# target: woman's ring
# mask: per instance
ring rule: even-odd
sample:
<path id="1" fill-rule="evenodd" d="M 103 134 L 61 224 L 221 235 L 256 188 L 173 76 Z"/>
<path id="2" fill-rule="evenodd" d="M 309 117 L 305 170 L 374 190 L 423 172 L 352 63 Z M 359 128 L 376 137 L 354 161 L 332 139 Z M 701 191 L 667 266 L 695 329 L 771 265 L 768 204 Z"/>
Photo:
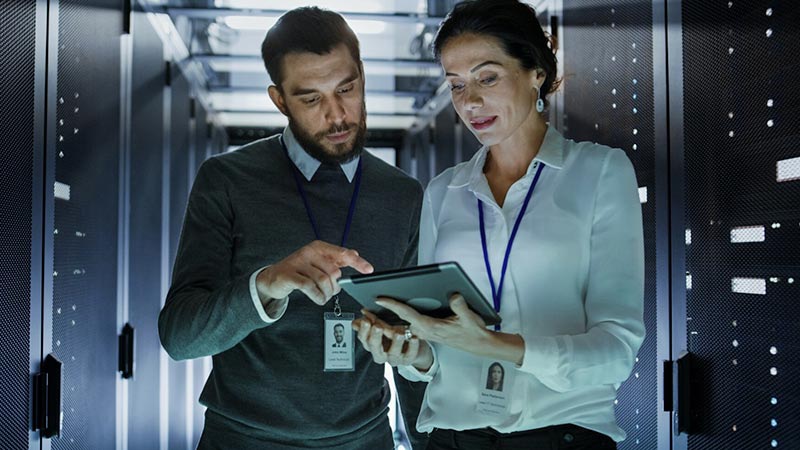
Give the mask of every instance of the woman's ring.
<path id="1" fill-rule="evenodd" d="M 406 326 L 404 333 L 404 337 L 407 342 L 413 338 L 413 334 L 412 333 L 409 326 Z"/>

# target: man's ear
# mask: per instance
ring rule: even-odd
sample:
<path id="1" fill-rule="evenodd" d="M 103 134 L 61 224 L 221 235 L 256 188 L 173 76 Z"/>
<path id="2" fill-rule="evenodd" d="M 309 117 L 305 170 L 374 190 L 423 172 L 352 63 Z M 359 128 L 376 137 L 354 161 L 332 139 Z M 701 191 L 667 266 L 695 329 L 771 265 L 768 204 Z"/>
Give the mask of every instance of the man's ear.
<path id="1" fill-rule="evenodd" d="M 365 84 L 366 86 L 365 80 L 365 76 L 363 63 L 364 62 L 359 60 L 358 65 L 359 63 L 360 79 L 361 85 L 362 95 L 365 95 Z"/>
<path id="2" fill-rule="evenodd" d="M 270 85 L 268 88 L 268 93 L 270 98 L 273 103 L 283 115 L 288 117 L 287 110 L 284 97 L 278 87 L 274 85 Z"/>

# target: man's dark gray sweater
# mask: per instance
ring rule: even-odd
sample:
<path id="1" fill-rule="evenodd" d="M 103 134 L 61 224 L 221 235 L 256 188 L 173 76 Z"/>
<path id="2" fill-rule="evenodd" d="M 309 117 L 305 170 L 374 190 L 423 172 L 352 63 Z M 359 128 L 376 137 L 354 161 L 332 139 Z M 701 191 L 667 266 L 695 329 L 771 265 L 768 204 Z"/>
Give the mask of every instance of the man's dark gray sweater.
<path id="1" fill-rule="evenodd" d="M 324 348 L 323 313 L 333 311 L 332 303 L 320 307 L 298 291 L 291 295 L 286 312 L 278 321 L 268 326 L 260 319 L 249 290 L 249 277 L 260 267 L 274 264 L 316 238 L 290 170 L 297 170 L 284 152 L 277 135 L 207 160 L 199 170 L 189 199 L 173 273 L 172 284 L 158 322 L 162 344 L 170 356 L 179 360 L 213 355 L 213 369 L 200 398 L 214 417 L 243 433 L 274 442 L 339 444 L 354 440 L 385 420 L 389 394 L 384 382 L 384 367 L 376 364 L 361 345 L 355 345 L 355 372 L 324 372 Z M 379 271 L 416 264 L 419 218 L 422 196 L 420 183 L 366 152 L 362 153 L 362 182 L 347 246 L 356 250 Z M 300 175 L 322 240 L 339 246 L 353 189 L 339 165 L 322 164 L 310 182 Z M 413 387 L 397 377 L 409 427 L 413 429 L 424 386 Z M 359 315 L 360 305 L 344 292 L 339 296 L 343 311 Z"/>

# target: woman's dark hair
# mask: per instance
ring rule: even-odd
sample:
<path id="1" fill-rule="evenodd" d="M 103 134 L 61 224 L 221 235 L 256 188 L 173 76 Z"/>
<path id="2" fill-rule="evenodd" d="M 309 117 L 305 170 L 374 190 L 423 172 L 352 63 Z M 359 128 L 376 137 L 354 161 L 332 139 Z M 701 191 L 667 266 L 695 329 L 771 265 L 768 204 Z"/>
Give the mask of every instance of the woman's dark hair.
<path id="1" fill-rule="evenodd" d="M 504 376 L 504 369 L 502 365 L 497 362 L 493 362 L 489 367 L 487 377 L 486 389 L 493 389 L 493 385 L 491 377 L 491 373 L 495 367 L 499 367 L 502 375 L 501 378 L 498 391 L 502 391 L 505 377 Z"/>
<path id="2" fill-rule="evenodd" d="M 282 15 L 275 24 L 267 33 L 261 47 L 262 59 L 273 83 L 280 89 L 283 78 L 282 66 L 285 55 L 295 52 L 309 52 L 321 55 L 329 53 L 336 46 L 344 44 L 355 61 L 361 68 L 359 43 L 355 34 L 340 14 L 316 7 L 301 7 L 289 11 Z"/>
<path id="3" fill-rule="evenodd" d="M 557 62 L 555 54 L 555 43 L 551 41 L 541 28 L 535 11 L 532 7 L 517 0 L 466 0 L 456 5 L 443 21 L 433 42 L 434 56 L 440 60 L 442 50 L 450 39 L 466 34 L 474 34 L 494 37 L 501 43 L 507 54 L 518 60 L 521 66 L 526 70 L 541 69 L 547 74 L 540 91 L 541 98 L 546 101 L 547 94 L 556 91 L 560 83 L 557 77 Z"/>

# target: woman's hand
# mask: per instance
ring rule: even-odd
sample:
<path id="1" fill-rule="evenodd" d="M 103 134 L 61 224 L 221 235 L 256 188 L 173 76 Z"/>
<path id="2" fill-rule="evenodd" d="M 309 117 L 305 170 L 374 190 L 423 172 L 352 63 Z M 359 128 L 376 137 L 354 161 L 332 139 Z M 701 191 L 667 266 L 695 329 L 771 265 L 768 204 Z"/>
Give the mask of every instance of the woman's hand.
<path id="1" fill-rule="evenodd" d="M 388 363 L 393 366 L 406 365 L 412 365 L 420 371 L 427 371 L 433 363 L 432 351 L 426 342 L 421 342 L 418 337 L 406 338 L 405 327 L 394 327 L 386 323 L 367 310 L 362 310 L 364 316 L 354 321 L 352 326 L 357 332 L 358 337 L 365 349 L 373 355 L 373 360 L 379 364 Z"/>
<path id="2" fill-rule="evenodd" d="M 376 303 L 393 312 L 410 324 L 409 330 L 421 340 L 439 343 L 480 356 L 509 361 L 519 365 L 523 362 L 525 346 L 524 341 L 520 335 L 492 331 L 487 329 L 484 320 L 469 308 L 464 298 L 459 294 L 455 294 L 449 300 L 451 309 L 455 315 L 444 319 L 438 319 L 419 313 L 411 307 L 388 298 L 380 298 Z"/>
<path id="3" fill-rule="evenodd" d="M 449 300 L 454 315 L 444 319 L 437 319 L 420 313 L 407 305 L 385 297 L 380 297 L 376 303 L 398 315 L 402 319 L 409 323 L 410 332 L 420 339 L 439 343 L 474 353 L 476 348 L 486 345 L 490 336 L 483 319 L 469 308 L 464 298 L 459 294 L 454 294 Z"/>

